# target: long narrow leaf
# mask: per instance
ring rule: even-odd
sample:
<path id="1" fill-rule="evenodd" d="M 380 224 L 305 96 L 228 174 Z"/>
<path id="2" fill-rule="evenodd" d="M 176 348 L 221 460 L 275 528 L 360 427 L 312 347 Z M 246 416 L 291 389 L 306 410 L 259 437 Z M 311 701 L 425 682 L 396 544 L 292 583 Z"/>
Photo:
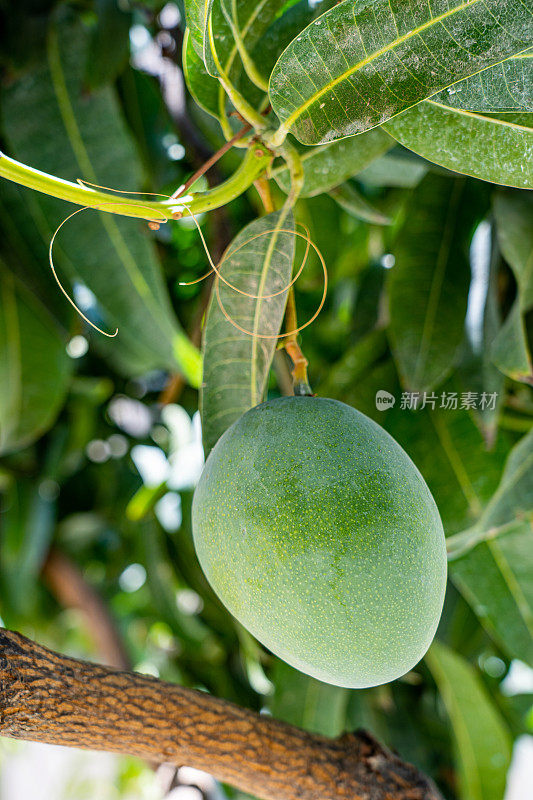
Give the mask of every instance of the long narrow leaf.
<path id="1" fill-rule="evenodd" d="M 478 193 L 463 179 L 450 179 L 436 175 L 428 175 L 414 192 L 406 210 L 405 221 L 393 248 L 396 264 L 391 271 L 389 285 L 390 311 L 390 333 L 400 372 L 406 387 L 413 391 L 433 390 L 451 371 L 463 338 L 470 274 L 468 255 L 469 241 L 481 213 Z"/>
<path id="2" fill-rule="evenodd" d="M 454 171 L 498 184 L 526 189 L 533 187 L 533 114 L 518 115 L 504 114 L 497 118 L 485 114 L 450 108 L 432 100 L 428 100 L 403 113 L 384 125 L 385 130 L 403 145 L 430 161 Z"/>
<path id="3" fill-rule="evenodd" d="M 439 642 L 435 642 L 426 656 L 426 661 L 437 684 L 452 726 L 455 742 L 456 762 L 459 775 L 460 800 L 502 800 L 505 790 L 507 770 L 511 759 L 511 739 L 509 730 L 474 669 L 459 655 Z"/>
<path id="4" fill-rule="evenodd" d="M 56 417 L 67 389 L 70 372 L 70 362 L 65 349 L 65 340 L 52 317 L 34 296 L 20 285 L 13 275 L 0 264 L 0 454 L 26 446 L 49 428 Z"/>
<path id="5" fill-rule="evenodd" d="M 223 260 L 221 274 L 229 282 L 247 295 L 234 290 L 219 279 L 215 284 L 206 319 L 203 339 L 204 369 L 201 393 L 201 408 L 204 444 L 206 455 L 226 429 L 246 411 L 263 400 L 269 371 L 276 344 L 276 338 L 283 318 L 287 293 L 286 289 L 291 279 L 294 250 L 294 222 L 291 214 L 286 216 L 281 212 L 275 212 L 252 222 L 240 232 L 230 245 Z M 230 322 L 224 314 L 220 304 L 237 325 L 247 331 L 272 337 L 264 338 L 241 331 Z"/>
<path id="6" fill-rule="evenodd" d="M 131 139 L 122 121 L 114 90 L 107 86 L 86 97 L 83 90 L 83 59 L 87 38 L 78 22 L 51 23 L 47 44 L 47 60 L 24 74 L 3 93 L 2 99 L 5 134 L 12 153 L 26 163 L 71 180 L 78 178 L 127 190 L 140 189 L 140 164 Z M 62 229 L 55 252 L 58 268 L 68 274 L 72 281 L 89 288 L 102 325 L 109 330 L 119 327 L 119 335 L 111 344 L 100 336 L 96 340 L 122 371 L 133 374 L 156 368 L 181 370 L 194 385 L 199 383 L 200 357 L 174 318 L 156 254 L 146 228 L 139 223 L 87 210 L 73 219 Z M 72 210 L 70 206 L 52 198 L 25 190 L 20 193 L 27 206 L 26 216 L 33 218 L 46 247 L 55 229 Z"/>
<path id="7" fill-rule="evenodd" d="M 271 75 L 269 92 L 272 105 L 285 130 L 290 130 L 304 144 L 317 144 L 364 131 L 381 123 L 450 85 L 531 47 L 530 31 L 532 10 L 520 0 L 494 0 L 489 4 L 476 0 L 450 3 L 446 0 L 430 0 L 422 4 L 399 0 L 393 4 L 386 0 L 363 3 L 358 0 L 346 0 L 323 15 L 303 31 L 283 52 Z"/>
<path id="8" fill-rule="evenodd" d="M 529 662 L 533 660 L 533 585 L 531 578 L 533 567 L 533 430 L 515 446 L 508 457 L 500 483 L 478 523 L 470 530 L 453 537 L 451 555 L 457 554 L 451 564 L 451 577 L 489 632 L 511 656 Z"/>

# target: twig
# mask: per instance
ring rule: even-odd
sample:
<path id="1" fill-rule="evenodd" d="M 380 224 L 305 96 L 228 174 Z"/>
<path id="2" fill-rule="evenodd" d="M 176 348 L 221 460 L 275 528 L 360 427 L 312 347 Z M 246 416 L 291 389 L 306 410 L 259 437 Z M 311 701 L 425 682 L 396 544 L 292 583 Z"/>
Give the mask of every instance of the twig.
<path id="1" fill-rule="evenodd" d="M 172 194 L 170 199 L 175 199 L 181 196 L 205 173 L 227 152 L 231 149 L 231 147 L 252 129 L 250 124 L 246 123 L 242 128 L 215 153 L 200 167 L 196 171 L 189 179 Z"/>

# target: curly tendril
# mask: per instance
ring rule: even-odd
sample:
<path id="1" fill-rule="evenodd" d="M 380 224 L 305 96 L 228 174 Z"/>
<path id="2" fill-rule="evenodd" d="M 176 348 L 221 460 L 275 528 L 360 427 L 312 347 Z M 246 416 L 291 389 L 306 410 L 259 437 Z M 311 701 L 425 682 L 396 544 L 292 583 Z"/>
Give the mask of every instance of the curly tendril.
<path id="1" fill-rule="evenodd" d="M 209 270 L 199 278 L 189 282 L 180 281 L 178 285 L 187 286 L 196 284 L 204 280 L 214 273 L 216 274 L 214 289 L 219 307 L 226 319 L 239 331 L 249 336 L 266 339 L 281 339 L 293 336 L 309 326 L 319 315 L 324 305 L 327 293 L 328 275 L 325 259 L 316 244 L 312 241 L 308 228 L 302 223 L 297 223 L 305 232 L 286 228 L 274 228 L 263 231 L 251 237 L 234 249 L 229 248 L 216 265 L 213 260 L 200 225 L 194 214 L 186 204 L 182 203 L 192 219 L 197 229 L 210 266 Z M 307 264 L 310 248 L 314 250 L 322 266 L 324 277 L 324 286 L 321 300 L 317 309 L 310 319 L 293 330 L 277 334 L 263 334 L 247 330 L 239 325 L 226 310 L 220 296 L 220 282 L 224 283 L 229 289 L 249 298 L 265 300 L 275 297 L 287 292 L 295 284 Z M 287 285 L 278 291 L 266 295 L 249 293 L 234 285 L 221 274 L 224 262 L 255 240 L 272 233 L 285 233 L 299 237 L 306 242 L 305 252 L 298 270 Z M 49 247 L 49 263 L 55 280 L 64 296 L 84 321 L 97 332 L 109 338 L 115 338 L 118 333 L 118 326 L 114 333 L 106 332 L 89 319 L 82 311 L 64 288 L 58 276 L 53 259 L 53 249 L 56 238 L 63 226 L 76 215 L 87 210 L 110 210 L 110 207 L 122 205 L 119 200 L 111 200 L 96 207 L 86 206 L 76 210 L 65 218 L 59 225 L 52 236 Z M 157 219 L 152 216 L 154 210 L 140 203 L 136 207 L 141 210 L 146 209 L 151 213 L 144 218 L 151 230 L 158 230 L 161 224 L 178 219 L 182 216 L 181 212 L 165 214 L 163 210 L 158 210 L 161 216 Z M 77 182 L 83 186 L 130 195 L 139 195 L 171 199 L 171 196 L 162 193 L 123 191 L 89 182 L 78 178 Z"/>

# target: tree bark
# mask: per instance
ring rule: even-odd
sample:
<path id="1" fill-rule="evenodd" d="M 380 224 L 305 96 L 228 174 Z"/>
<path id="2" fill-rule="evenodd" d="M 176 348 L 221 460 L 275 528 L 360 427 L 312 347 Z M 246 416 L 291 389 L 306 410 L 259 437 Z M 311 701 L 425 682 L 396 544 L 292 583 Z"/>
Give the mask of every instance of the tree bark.
<path id="1" fill-rule="evenodd" d="M 312 734 L 206 694 L 167 683 L 157 679 L 84 662 L 57 654 L 15 633 L 0 629 L 0 734 L 17 738 L 76 747 L 125 753 L 150 760 L 190 766 L 209 772 L 218 779 L 267 800 L 443 800 L 433 783 L 413 766 L 404 762 L 363 730 L 334 739 Z"/>

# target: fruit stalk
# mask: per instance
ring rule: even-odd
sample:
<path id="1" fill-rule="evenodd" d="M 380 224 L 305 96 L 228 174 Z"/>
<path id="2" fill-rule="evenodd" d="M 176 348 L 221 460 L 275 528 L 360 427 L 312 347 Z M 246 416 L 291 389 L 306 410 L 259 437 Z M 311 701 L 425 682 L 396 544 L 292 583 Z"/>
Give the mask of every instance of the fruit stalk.
<path id="1" fill-rule="evenodd" d="M 284 347 L 293 364 L 293 368 L 291 372 L 293 383 L 293 391 L 296 396 L 314 396 L 309 384 L 307 370 L 308 362 L 303 353 L 297 341 L 297 332 L 298 327 L 294 291 L 293 287 L 291 287 L 287 297 L 287 303 L 285 313 L 285 326 L 287 331 L 291 332 L 285 340 Z"/>
<path id="2" fill-rule="evenodd" d="M 311 734 L 206 694 L 167 683 L 157 679 L 68 658 L 53 652 L 16 633 L 0 629 L 0 734 L 16 738 L 76 747 L 125 753 L 155 761 L 189 765 L 209 772 L 218 779 L 267 800 L 443 800 L 431 781 L 413 766 L 402 761 L 363 731 L 333 739 Z"/>

